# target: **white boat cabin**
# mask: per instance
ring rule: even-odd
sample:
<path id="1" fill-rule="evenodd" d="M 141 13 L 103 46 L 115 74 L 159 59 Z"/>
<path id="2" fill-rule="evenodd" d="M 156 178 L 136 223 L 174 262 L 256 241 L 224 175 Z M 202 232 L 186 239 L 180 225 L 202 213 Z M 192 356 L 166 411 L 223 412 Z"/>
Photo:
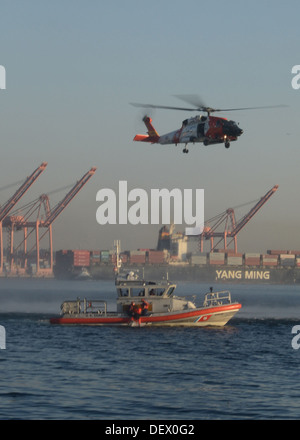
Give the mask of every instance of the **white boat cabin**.
<path id="1" fill-rule="evenodd" d="M 165 282 L 159 282 L 135 280 L 123 280 L 121 281 L 116 281 L 117 296 L 117 312 L 122 313 L 127 312 L 132 302 L 136 304 L 142 304 L 142 299 L 148 302 L 148 313 L 161 313 L 173 311 L 177 311 L 196 308 L 196 306 L 191 302 L 182 297 L 178 297 L 173 295 L 177 285 L 167 281 Z"/>

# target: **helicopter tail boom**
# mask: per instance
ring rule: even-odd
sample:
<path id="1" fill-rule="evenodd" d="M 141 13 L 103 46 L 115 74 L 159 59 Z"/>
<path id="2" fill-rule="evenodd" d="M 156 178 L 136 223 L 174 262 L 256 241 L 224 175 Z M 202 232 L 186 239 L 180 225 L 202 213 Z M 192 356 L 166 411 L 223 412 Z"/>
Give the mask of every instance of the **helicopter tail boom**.
<path id="1" fill-rule="evenodd" d="M 148 131 L 148 135 L 142 135 L 138 134 L 134 137 L 134 141 L 140 141 L 153 143 L 157 143 L 159 140 L 159 135 L 155 129 L 152 124 L 152 120 L 150 117 L 146 116 L 143 118 L 143 122 L 144 122 L 146 126 Z"/>

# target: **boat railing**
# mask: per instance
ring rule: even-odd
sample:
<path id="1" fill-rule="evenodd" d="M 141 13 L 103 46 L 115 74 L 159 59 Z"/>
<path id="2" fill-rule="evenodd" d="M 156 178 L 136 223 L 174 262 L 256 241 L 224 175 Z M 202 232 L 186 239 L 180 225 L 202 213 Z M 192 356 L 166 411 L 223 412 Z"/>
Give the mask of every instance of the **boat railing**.
<path id="1" fill-rule="evenodd" d="M 83 313 L 87 314 L 107 315 L 107 302 L 103 300 L 87 300 L 86 298 L 82 300 L 78 299 L 73 301 L 65 301 L 61 306 L 61 310 L 62 314 L 78 314 Z"/>
<path id="2" fill-rule="evenodd" d="M 210 292 L 205 295 L 203 306 L 207 307 L 214 306 L 218 306 L 227 304 L 231 304 L 231 293 L 228 291 L 221 291 L 219 292 Z"/>

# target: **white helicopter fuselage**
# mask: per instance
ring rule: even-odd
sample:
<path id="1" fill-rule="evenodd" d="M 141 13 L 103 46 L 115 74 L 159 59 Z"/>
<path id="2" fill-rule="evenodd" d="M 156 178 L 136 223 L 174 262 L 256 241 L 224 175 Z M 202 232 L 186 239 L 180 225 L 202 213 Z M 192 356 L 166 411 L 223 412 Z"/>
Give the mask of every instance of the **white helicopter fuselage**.
<path id="1" fill-rule="evenodd" d="M 170 144 L 184 143 L 195 142 L 202 142 L 209 128 L 208 118 L 204 116 L 197 116 L 183 121 L 182 126 L 179 130 L 176 130 L 166 134 L 160 136 L 158 143 L 163 145 Z"/>

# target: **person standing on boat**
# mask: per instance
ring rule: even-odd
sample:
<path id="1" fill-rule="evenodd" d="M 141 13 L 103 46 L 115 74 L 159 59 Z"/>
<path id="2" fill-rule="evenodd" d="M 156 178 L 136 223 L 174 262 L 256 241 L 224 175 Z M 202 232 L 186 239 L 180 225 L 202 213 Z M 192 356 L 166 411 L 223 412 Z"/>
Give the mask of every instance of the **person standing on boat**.
<path id="1" fill-rule="evenodd" d="M 134 319 L 139 325 L 141 324 L 141 320 L 142 308 L 139 304 L 135 305 L 134 310 Z"/>
<path id="2" fill-rule="evenodd" d="M 130 317 L 130 321 L 131 323 L 135 321 L 139 324 L 141 323 L 141 321 L 142 307 L 134 302 L 131 302 L 130 306 L 128 310 L 128 313 Z"/>
<path id="3" fill-rule="evenodd" d="M 133 317 L 134 314 L 135 302 L 132 301 L 128 309 L 128 315 L 131 317 Z"/>
<path id="4" fill-rule="evenodd" d="M 142 299 L 142 316 L 143 316 L 147 315 L 149 307 L 149 303 L 144 299 Z"/>

